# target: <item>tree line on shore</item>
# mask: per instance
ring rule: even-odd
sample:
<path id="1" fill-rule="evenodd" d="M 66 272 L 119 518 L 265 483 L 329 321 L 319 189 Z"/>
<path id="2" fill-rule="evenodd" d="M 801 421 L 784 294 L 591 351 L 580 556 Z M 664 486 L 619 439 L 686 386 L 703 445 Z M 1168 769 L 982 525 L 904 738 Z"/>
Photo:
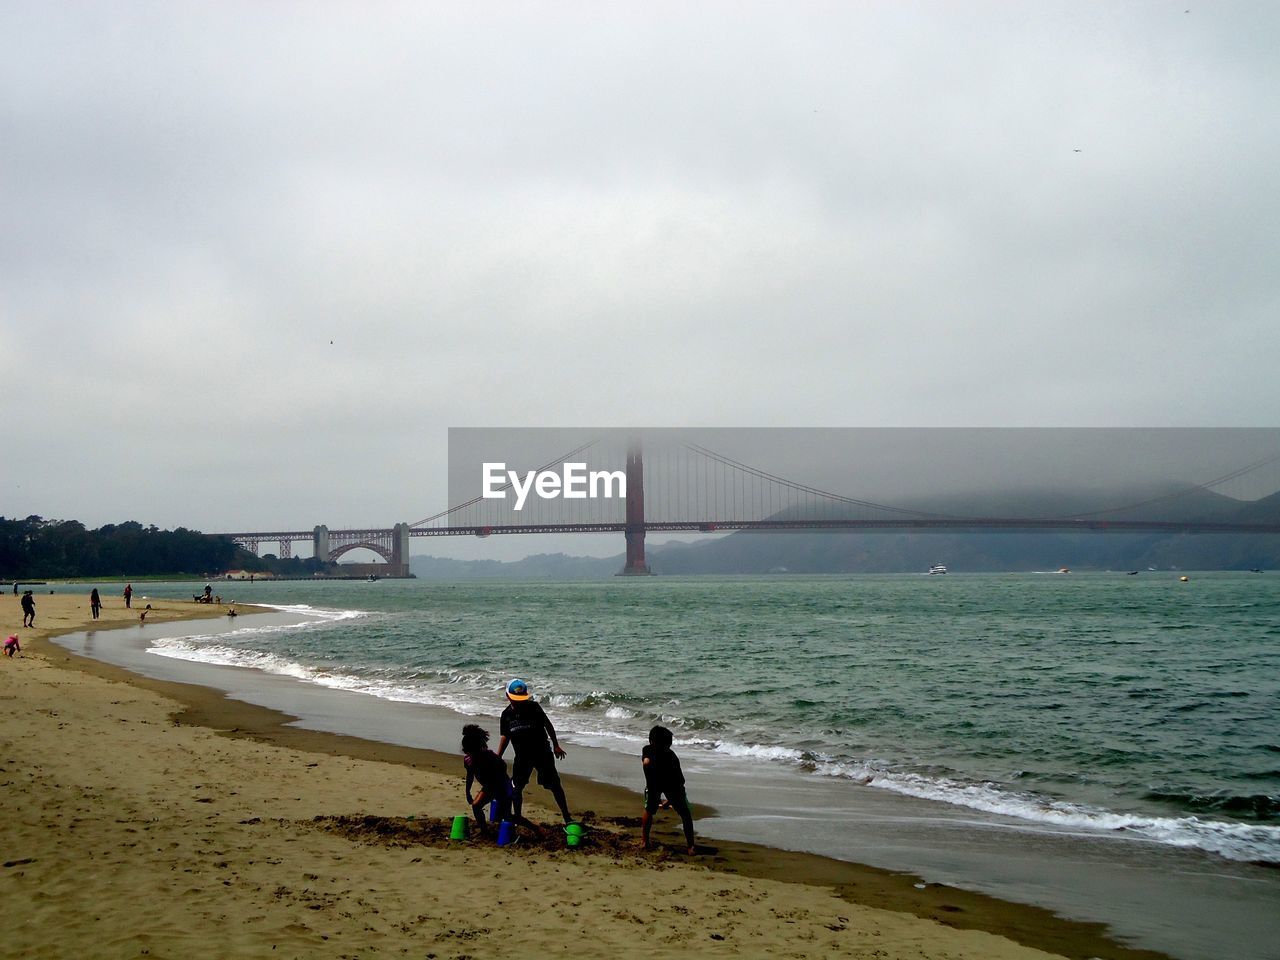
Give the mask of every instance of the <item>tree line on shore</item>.
<path id="1" fill-rule="evenodd" d="M 179 575 L 215 576 L 232 569 L 286 576 L 308 576 L 325 568 L 326 564 L 311 558 L 281 560 L 271 555 L 259 557 L 223 536 L 210 535 L 180 527 L 171 531 L 132 521 L 89 529 L 76 520 L 47 520 L 35 515 L 22 519 L 0 518 L 0 578 L 9 579 L 150 576 Z"/>

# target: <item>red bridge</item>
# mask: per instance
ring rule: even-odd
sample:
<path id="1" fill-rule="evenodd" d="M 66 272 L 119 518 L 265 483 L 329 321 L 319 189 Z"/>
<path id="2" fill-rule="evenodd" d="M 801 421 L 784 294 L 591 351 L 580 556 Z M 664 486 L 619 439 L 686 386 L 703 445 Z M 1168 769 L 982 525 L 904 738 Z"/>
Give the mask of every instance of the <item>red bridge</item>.
<path id="1" fill-rule="evenodd" d="M 1248 502 L 1229 500 L 1213 515 L 1174 518 L 1173 503 L 1268 468 L 1274 473 L 1280 452 L 1210 480 L 1128 504 L 1067 516 L 968 516 L 937 514 L 853 498 L 780 477 L 692 443 L 677 453 L 666 452 L 647 468 L 638 444 L 628 447 L 625 457 L 626 496 L 608 502 L 529 497 L 523 510 L 513 511 L 508 501 L 479 496 L 415 523 L 399 523 L 391 528 L 284 530 L 224 534 L 257 554 L 263 543 L 277 543 L 280 558 L 292 557 L 293 544 L 310 542 L 314 556 L 333 561 L 358 548 L 372 551 L 388 564 L 387 576 L 408 575 L 410 537 L 424 537 L 567 533 L 623 533 L 626 545 L 625 574 L 646 574 L 645 539 L 647 532 L 796 531 L 1031 531 L 1193 534 L 1280 534 L 1277 496 L 1268 498 L 1271 510 L 1251 510 Z M 546 466 L 559 466 L 581 453 L 581 447 Z"/>

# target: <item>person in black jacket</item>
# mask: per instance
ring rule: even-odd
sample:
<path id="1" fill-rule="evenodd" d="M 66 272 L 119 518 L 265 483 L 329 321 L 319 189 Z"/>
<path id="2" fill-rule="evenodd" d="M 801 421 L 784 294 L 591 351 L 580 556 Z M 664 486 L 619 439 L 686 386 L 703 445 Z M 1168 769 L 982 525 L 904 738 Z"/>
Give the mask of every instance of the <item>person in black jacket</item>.
<path id="1" fill-rule="evenodd" d="M 513 808 L 516 819 L 522 816 L 523 791 L 533 772 L 537 772 L 539 784 L 550 791 L 555 799 L 566 824 L 572 822 L 564 792 L 556 767 L 556 761 L 566 755 L 560 745 L 554 728 L 541 705 L 531 699 L 527 684 L 524 680 L 514 679 L 507 685 L 506 694 L 509 702 L 500 719 L 500 740 L 497 755 L 501 759 L 509 743 L 514 749 L 512 776 L 514 792 Z"/>
<path id="2" fill-rule="evenodd" d="M 645 797 L 645 809 L 641 820 L 643 845 L 645 849 L 651 848 L 650 831 L 653 816 L 660 807 L 673 809 L 681 816 L 686 842 L 687 854 L 695 854 L 695 844 L 692 818 L 685 790 L 685 781 L 678 757 L 672 749 L 673 736 L 670 730 L 661 726 L 654 726 L 649 733 L 649 742 L 642 750 L 642 763 L 646 782 Z"/>

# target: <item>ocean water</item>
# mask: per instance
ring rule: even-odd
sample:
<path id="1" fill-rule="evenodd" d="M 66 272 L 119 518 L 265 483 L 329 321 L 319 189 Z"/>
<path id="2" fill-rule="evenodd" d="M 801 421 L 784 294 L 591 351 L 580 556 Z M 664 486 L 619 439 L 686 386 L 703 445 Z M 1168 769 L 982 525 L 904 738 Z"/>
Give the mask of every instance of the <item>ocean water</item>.
<path id="1" fill-rule="evenodd" d="M 294 582 L 215 585 L 226 599 L 275 605 L 298 613 L 301 622 L 159 637 L 148 649 L 167 658 L 249 667 L 312 684 L 491 719 L 495 734 L 503 684 L 514 675 L 527 679 L 566 738 L 633 755 L 655 722 L 670 726 L 687 769 L 704 761 L 732 771 L 786 770 L 824 785 L 855 784 L 1026 823 L 1129 837 L 1232 861 L 1280 863 L 1280 577 L 1268 574 L 1144 574 L 1075 574 L 637 579 L 578 582 Z M 189 597 L 190 584 L 146 585 L 148 596 Z"/>

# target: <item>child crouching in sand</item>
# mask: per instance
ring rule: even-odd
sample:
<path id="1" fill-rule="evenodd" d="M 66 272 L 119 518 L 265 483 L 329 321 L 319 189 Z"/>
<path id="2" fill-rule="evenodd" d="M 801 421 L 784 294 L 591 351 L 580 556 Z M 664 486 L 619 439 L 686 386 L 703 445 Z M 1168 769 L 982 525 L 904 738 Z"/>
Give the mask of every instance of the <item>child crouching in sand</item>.
<path id="1" fill-rule="evenodd" d="M 649 744 L 642 749 L 642 763 L 646 782 L 645 797 L 645 809 L 641 820 L 643 845 L 645 849 L 651 848 L 650 831 L 653 816 L 660 806 L 673 809 L 681 816 L 688 854 L 693 855 L 696 851 L 692 818 L 685 791 L 685 782 L 678 757 L 672 750 L 673 736 L 670 730 L 661 726 L 654 726 L 649 733 Z"/>
<path id="2" fill-rule="evenodd" d="M 496 822 L 508 820 L 536 829 L 532 823 L 521 816 L 513 816 L 514 787 L 507 773 L 507 764 L 488 747 L 489 733 L 476 724 L 467 724 L 463 728 L 461 745 L 466 776 L 465 790 L 466 798 L 481 829 L 488 833 L 484 808 L 492 800 L 497 799 Z M 480 791 L 473 799 L 472 790 L 474 781 L 480 784 Z"/>

